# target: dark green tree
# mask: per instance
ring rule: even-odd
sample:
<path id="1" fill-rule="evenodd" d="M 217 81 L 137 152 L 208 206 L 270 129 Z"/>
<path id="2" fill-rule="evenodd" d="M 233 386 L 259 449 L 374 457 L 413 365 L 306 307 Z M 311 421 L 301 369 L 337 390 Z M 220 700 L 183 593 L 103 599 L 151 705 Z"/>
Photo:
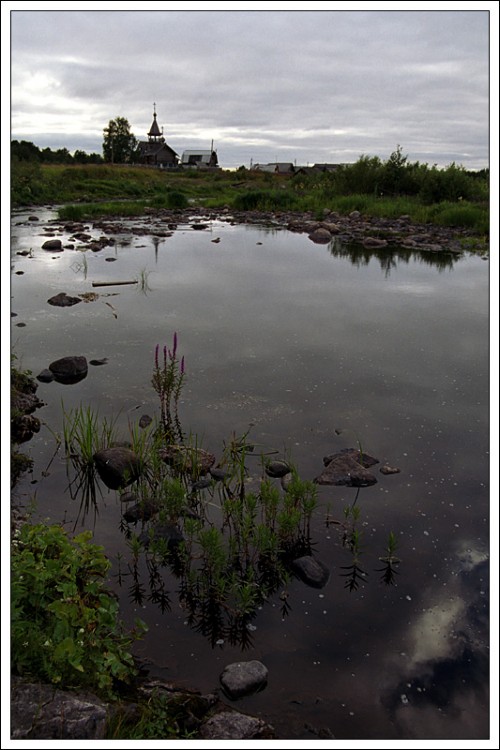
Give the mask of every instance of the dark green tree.
<path id="1" fill-rule="evenodd" d="M 103 151 L 104 161 L 114 163 L 127 163 L 131 161 L 132 154 L 135 152 L 137 145 L 137 140 L 134 135 L 130 130 L 130 125 L 127 119 L 122 117 L 118 117 L 113 120 L 110 120 L 108 125 L 104 130 Z"/>

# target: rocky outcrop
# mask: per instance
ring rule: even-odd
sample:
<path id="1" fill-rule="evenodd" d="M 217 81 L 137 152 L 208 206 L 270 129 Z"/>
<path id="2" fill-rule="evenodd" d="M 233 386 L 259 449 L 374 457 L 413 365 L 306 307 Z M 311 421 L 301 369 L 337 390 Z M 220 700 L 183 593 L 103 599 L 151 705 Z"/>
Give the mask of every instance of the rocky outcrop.
<path id="1" fill-rule="evenodd" d="M 25 683 L 19 678 L 13 677 L 11 689 L 11 740 L 95 740 L 103 739 L 105 735 L 107 712 L 106 704 L 91 694 L 76 694 L 56 689 L 52 685 Z"/>

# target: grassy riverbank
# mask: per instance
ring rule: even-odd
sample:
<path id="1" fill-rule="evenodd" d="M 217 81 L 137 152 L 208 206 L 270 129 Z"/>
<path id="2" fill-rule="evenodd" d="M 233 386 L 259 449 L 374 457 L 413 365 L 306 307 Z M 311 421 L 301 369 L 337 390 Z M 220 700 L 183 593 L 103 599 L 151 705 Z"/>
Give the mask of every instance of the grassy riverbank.
<path id="1" fill-rule="evenodd" d="M 489 233 L 489 196 L 487 175 L 475 175 L 453 166 L 444 170 L 428 169 L 426 165 L 401 166 L 396 176 L 392 175 L 385 164 L 372 165 L 362 160 L 333 173 L 318 173 L 283 175 L 241 169 L 235 172 L 221 171 L 169 171 L 151 168 L 116 165 L 97 165 L 75 166 L 13 162 L 12 175 L 12 203 L 14 207 L 49 204 L 71 204 L 60 218 L 89 219 L 113 214 L 138 215 L 147 207 L 181 208 L 191 205 L 215 210 L 219 209 L 311 212 L 320 219 L 325 209 L 343 214 L 356 210 L 368 216 L 391 218 L 406 215 L 415 223 L 431 223 L 443 226 L 465 227 L 480 235 Z"/>

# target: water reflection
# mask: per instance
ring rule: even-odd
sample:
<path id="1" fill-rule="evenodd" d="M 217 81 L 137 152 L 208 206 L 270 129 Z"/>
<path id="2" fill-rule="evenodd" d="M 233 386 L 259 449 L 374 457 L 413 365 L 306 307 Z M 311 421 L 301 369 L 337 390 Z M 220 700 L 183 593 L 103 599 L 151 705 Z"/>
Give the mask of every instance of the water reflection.
<path id="1" fill-rule="evenodd" d="M 373 248 L 368 249 L 360 245 L 351 244 L 347 246 L 335 240 L 328 247 L 329 251 L 333 257 L 348 259 L 352 265 L 358 268 L 369 265 L 374 258 L 379 262 L 381 269 L 386 277 L 402 263 L 408 264 L 412 262 L 416 262 L 434 267 L 439 271 L 451 270 L 460 258 L 456 253 L 446 252 L 433 252 L 402 248 L 381 249 Z"/>

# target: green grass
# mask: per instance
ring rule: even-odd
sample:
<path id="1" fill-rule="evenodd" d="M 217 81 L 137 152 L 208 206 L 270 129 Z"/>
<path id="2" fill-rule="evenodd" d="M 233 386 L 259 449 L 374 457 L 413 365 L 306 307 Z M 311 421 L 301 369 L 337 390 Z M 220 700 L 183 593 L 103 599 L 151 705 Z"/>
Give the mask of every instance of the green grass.
<path id="1" fill-rule="evenodd" d="M 307 178 L 298 178 L 248 171 L 228 172 L 169 171 L 149 168 L 115 165 L 97 165 L 75 166 L 26 163 L 12 164 L 12 205 L 64 204 L 59 212 L 60 218 L 66 220 L 92 219 L 102 216 L 140 216 L 146 207 L 180 209 L 193 205 L 215 210 L 227 207 L 241 211 L 286 211 L 309 212 L 320 218 L 326 209 L 345 215 L 356 209 L 365 215 L 393 219 L 405 214 L 414 222 L 468 228 L 482 235 L 489 232 L 489 216 L 487 199 L 481 202 L 466 200 L 447 201 L 435 199 L 432 203 L 423 195 L 381 195 L 379 190 L 367 192 L 340 189 L 340 178 L 324 175 Z"/>

